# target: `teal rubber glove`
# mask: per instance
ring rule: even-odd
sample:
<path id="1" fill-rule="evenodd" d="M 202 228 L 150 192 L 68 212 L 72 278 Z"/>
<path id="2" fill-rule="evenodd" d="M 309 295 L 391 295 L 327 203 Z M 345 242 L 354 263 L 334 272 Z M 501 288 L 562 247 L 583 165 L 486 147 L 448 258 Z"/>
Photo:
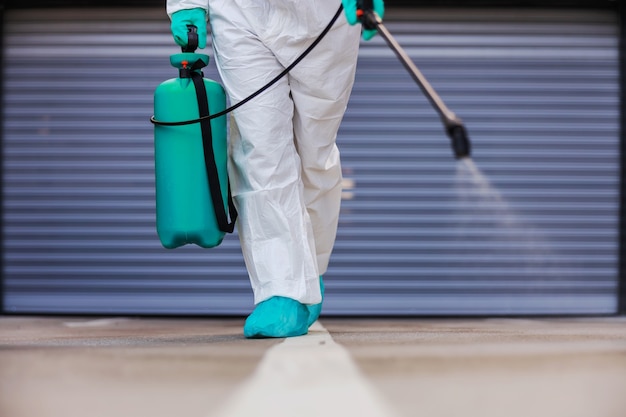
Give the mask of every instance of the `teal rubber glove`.
<path id="1" fill-rule="evenodd" d="M 360 22 L 360 18 L 357 14 L 358 5 L 357 7 L 358 0 L 342 0 L 345 15 L 349 24 L 354 25 Z M 374 10 L 382 20 L 384 16 L 384 0 L 373 0 L 373 6 Z M 377 31 L 375 30 L 363 30 L 362 35 L 363 39 L 367 41 L 371 39 L 376 35 Z"/>
<path id="2" fill-rule="evenodd" d="M 207 20 L 206 11 L 201 8 L 195 8 L 193 9 L 187 9 L 176 12 L 171 15 L 171 30 L 176 44 L 182 47 L 186 47 L 188 42 L 188 30 L 187 25 L 191 25 L 196 26 L 198 37 L 198 46 L 201 50 L 206 47 L 207 29 Z"/>

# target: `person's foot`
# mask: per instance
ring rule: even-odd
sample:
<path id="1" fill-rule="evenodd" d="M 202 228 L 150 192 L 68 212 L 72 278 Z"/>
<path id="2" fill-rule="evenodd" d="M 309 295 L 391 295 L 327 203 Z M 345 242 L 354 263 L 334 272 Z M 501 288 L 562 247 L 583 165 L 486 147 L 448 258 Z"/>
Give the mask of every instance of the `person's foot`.
<path id="1" fill-rule="evenodd" d="M 324 298 L 324 285 L 322 276 L 319 277 L 320 283 L 320 287 L 322 299 L 322 302 L 312 305 L 306 305 L 309 313 L 308 325 L 309 327 L 318 319 L 321 312 Z"/>
<path id="2" fill-rule="evenodd" d="M 250 315 L 246 320 L 244 326 L 244 336 L 247 338 L 280 338 L 298 336 L 307 334 L 309 325 L 309 312 L 306 306 L 295 300 L 289 298 L 278 296 L 274 296 L 258 304 Z"/>

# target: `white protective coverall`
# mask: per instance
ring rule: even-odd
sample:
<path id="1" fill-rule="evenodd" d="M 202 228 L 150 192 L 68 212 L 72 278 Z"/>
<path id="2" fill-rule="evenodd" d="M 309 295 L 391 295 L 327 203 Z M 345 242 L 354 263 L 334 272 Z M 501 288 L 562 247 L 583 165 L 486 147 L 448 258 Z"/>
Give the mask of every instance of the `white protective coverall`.
<path id="1" fill-rule="evenodd" d="M 233 198 L 239 214 L 237 225 L 244 257 L 254 295 L 255 305 L 273 296 L 289 297 L 304 304 L 321 303 L 319 276 L 325 273 L 335 240 L 340 206 L 342 178 L 339 153 L 335 142 L 338 129 L 346 108 L 354 81 L 361 27 L 349 25 L 341 15 L 331 30 L 315 49 L 286 76 L 268 90 L 232 113 L 229 146 L 229 173 Z M 183 9 L 202 8 L 208 11 L 216 64 L 232 106 L 261 88 L 293 62 L 322 32 L 342 3 L 338 0 L 167 0 L 167 11 L 169 15 Z"/>

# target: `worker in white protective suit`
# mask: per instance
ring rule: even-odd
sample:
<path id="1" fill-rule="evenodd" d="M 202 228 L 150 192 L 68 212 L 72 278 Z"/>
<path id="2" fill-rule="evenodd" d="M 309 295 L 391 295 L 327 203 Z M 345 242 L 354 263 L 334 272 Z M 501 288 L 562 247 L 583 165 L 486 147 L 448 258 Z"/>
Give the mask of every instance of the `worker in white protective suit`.
<path id="1" fill-rule="evenodd" d="M 335 240 L 340 207 L 342 176 L 336 137 L 354 82 L 360 34 L 355 0 L 342 0 L 347 19 L 339 19 L 331 30 L 309 55 L 275 85 L 232 113 L 229 143 L 229 175 L 233 199 L 239 214 L 237 228 L 254 295 L 255 309 L 245 322 L 244 335 L 249 338 L 302 336 L 319 316 L 323 295 L 322 275 L 326 272 Z M 341 5 L 340 0 L 167 0 L 167 12 L 172 21 L 172 31 L 176 44 L 187 46 L 187 25 L 197 26 L 200 48 L 206 47 L 207 19 L 211 26 L 214 54 L 218 70 L 232 106 L 261 88 L 285 69 L 318 37 Z M 375 9 L 382 18 L 384 6 L 382 0 L 375 0 Z M 376 31 L 364 31 L 363 38 L 370 39 Z"/>

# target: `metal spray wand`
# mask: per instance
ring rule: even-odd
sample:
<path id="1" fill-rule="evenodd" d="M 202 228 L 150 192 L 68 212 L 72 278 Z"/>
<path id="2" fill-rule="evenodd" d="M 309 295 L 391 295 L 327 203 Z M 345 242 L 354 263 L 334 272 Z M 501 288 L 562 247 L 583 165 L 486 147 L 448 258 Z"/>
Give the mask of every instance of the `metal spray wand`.
<path id="1" fill-rule="evenodd" d="M 410 74 L 420 87 L 435 109 L 439 114 L 450 139 L 452 148 L 457 159 L 469 157 L 471 152 L 471 144 L 465 127 L 462 121 L 448 108 L 428 81 L 413 62 L 408 55 L 390 33 L 384 25 L 379 15 L 374 11 L 373 7 L 372 0 L 359 0 L 357 15 L 360 17 L 362 26 L 366 29 L 371 30 L 377 30 L 379 34 L 383 37 L 389 46 L 396 54 Z"/>

